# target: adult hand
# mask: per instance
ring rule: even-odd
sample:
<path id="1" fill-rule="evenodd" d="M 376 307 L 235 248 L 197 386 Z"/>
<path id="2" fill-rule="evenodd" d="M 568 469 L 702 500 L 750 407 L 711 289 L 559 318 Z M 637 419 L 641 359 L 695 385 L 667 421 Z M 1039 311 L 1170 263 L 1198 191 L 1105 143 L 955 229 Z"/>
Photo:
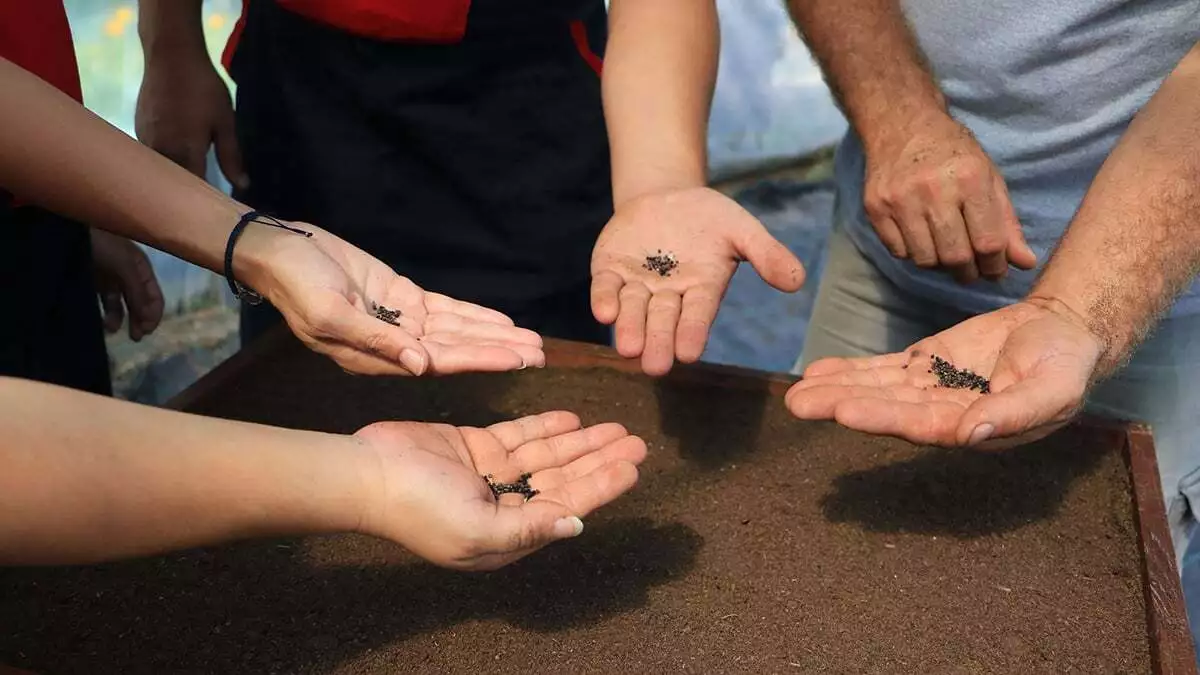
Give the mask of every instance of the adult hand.
<path id="1" fill-rule="evenodd" d="M 1034 441 L 1063 426 L 1079 411 L 1102 354 L 1102 344 L 1086 327 L 1080 316 L 1058 301 L 1032 298 L 993 312 L 977 316 L 913 345 L 903 353 L 856 359 L 824 359 L 811 364 L 785 397 L 790 412 L 803 419 L 833 419 L 844 426 L 864 432 L 899 437 L 919 445 L 976 446 L 990 439 L 992 448 Z M 989 377 L 991 394 L 969 389 L 940 387 L 938 375 L 931 372 L 934 355 L 958 368 Z"/>
<path id="2" fill-rule="evenodd" d="M 264 225 L 252 225 L 238 243 L 239 248 L 264 250 L 246 280 L 281 312 L 293 332 L 314 351 L 327 355 L 349 372 L 363 374 L 423 375 L 483 371 L 504 371 L 546 364 L 540 335 L 514 326 L 512 319 L 496 311 L 425 291 L 378 260 L 328 232 L 307 224 L 297 222 L 294 226 L 314 235 L 309 238 Z M 377 317 L 379 309 L 399 313 L 392 323 Z"/>
<path id="3" fill-rule="evenodd" d="M 120 329 L 128 309 L 130 339 L 137 341 L 156 330 L 162 318 L 164 309 L 164 299 L 153 269 L 145 253 L 133 241 L 96 229 L 90 229 L 97 292 L 103 309 L 105 330 L 111 335 Z"/>
<path id="4" fill-rule="evenodd" d="M 1009 263 L 1024 270 L 1036 267 L 1036 256 L 1026 242 L 1002 177 L 969 131 L 948 115 L 939 111 L 914 120 L 908 130 L 887 135 L 867 150 L 867 161 L 864 206 L 880 239 L 897 258 L 910 258 L 921 268 L 945 267 L 960 283 L 972 283 L 981 276 L 995 280 L 1005 276 Z"/>
<path id="5" fill-rule="evenodd" d="M 733 200 L 709 188 L 693 188 L 637 197 L 621 206 L 599 236 L 593 252 L 591 300 L 594 316 L 603 324 L 615 324 L 617 352 L 628 358 L 641 357 L 643 371 L 654 376 L 668 373 L 675 359 L 687 363 L 699 360 L 725 291 L 740 261 L 747 259 L 766 282 L 782 291 L 795 292 L 804 282 L 804 271 L 799 259 L 769 234 L 762 224 Z M 660 253 L 673 255 L 678 265 L 665 276 L 646 268 L 647 257 Z"/>
<path id="6" fill-rule="evenodd" d="M 637 467 L 646 455 L 646 444 L 617 424 L 603 424 L 583 429 L 575 414 L 552 412 L 497 424 L 486 429 L 403 422 L 387 422 L 370 425 L 356 434 L 366 445 L 374 461 L 368 474 L 368 509 L 362 517 L 361 531 L 398 542 L 414 553 L 440 566 L 469 570 L 495 570 L 555 541 L 579 535 L 583 526 L 580 519 L 631 489 L 638 479 Z M 505 494 L 496 499 L 482 476 L 492 474 L 496 482 L 515 482 L 525 473 L 531 474 L 528 485 L 539 492 L 528 501 L 520 494 Z"/>
<path id="7" fill-rule="evenodd" d="M 210 145 L 215 144 L 217 159 L 223 173 L 234 186 L 245 190 L 249 182 L 243 166 L 234 126 L 234 113 L 228 88 L 205 53 L 185 54 L 181 51 L 168 54 L 157 54 L 148 59 L 135 110 L 135 130 L 139 140 L 201 178 L 206 178 L 207 155 Z"/>

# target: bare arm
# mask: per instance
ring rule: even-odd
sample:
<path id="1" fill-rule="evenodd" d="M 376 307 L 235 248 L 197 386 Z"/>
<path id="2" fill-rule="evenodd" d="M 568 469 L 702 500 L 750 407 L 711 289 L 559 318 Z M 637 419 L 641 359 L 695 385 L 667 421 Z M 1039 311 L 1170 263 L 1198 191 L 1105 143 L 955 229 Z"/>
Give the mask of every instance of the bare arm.
<path id="1" fill-rule="evenodd" d="M 947 115 L 944 98 L 926 67 L 915 40 L 907 25 L 897 0 L 789 0 L 788 5 L 806 42 L 825 73 L 827 81 L 841 108 L 867 147 L 888 142 L 895 130 L 908 126 L 912 120 L 928 115 Z"/>
<path id="2" fill-rule="evenodd" d="M 1102 377 L 1121 365 L 1200 270 L 1200 128 L 1200 44 L 1184 58 L 1134 120 L 1096 176 L 1078 212 L 1032 292 L 1032 297 L 1060 302 L 1079 316 L 1104 347 L 1096 375 Z"/>
<path id="3" fill-rule="evenodd" d="M 831 89 L 864 146 L 867 162 L 863 205 L 880 239 L 897 258 L 909 258 L 921 268 L 945 268 L 961 283 L 974 283 L 980 276 L 996 280 L 1006 275 L 1009 264 L 1029 270 L 1036 265 L 1036 257 L 1025 241 L 1001 175 L 968 130 L 950 115 L 945 101 L 908 26 L 898 0 L 788 0 L 792 15 L 824 72 Z"/>
<path id="4" fill-rule="evenodd" d="M 245 189 L 249 184 L 237 142 L 232 102 L 226 83 L 219 75 L 207 50 L 201 15 L 202 0 L 142 0 L 139 5 L 139 30 L 144 56 L 144 73 L 136 107 L 135 128 L 140 140 L 199 177 L 206 177 L 208 147 L 215 145 L 217 160 L 224 174 L 233 185 Z"/>
<path id="5" fill-rule="evenodd" d="M 202 21 L 202 10 L 203 0 L 138 0 L 138 30 L 145 57 L 149 59 L 157 55 L 183 53 L 208 59 Z"/>
<path id="6" fill-rule="evenodd" d="M 27 200 L 71 218 L 153 246 L 222 274 L 225 243 L 233 224 L 248 209 L 151 150 L 130 140 L 127 136 L 31 74 L 5 60 L 0 61 L 0 129 L 0 185 Z M 233 269 L 241 281 L 253 284 L 265 262 L 263 253 L 281 235 L 272 228 L 249 228 L 237 246 Z"/>
<path id="7" fill-rule="evenodd" d="M 199 417 L 150 408 L 42 384 L 0 377 L 0 564 L 75 564 L 144 555 L 250 537 L 347 531 L 358 528 L 368 462 L 360 444 L 350 437 L 289 430 Z"/>
<path id="8" fill-rule="evenodd" d="M 749 261 L 764 280 L 780 290 L 795 291 L 803 283 L 803 268 L 794 255 L 773 238 L 754 217 L 729 198 L 707 187 L 707 123 L 715 81 L 720 29 L 714 0 L 613 0 L 610 10 L 610 33 L 603 78 L 604 107 L 611 149 L 615 214 L 600 235 L 593 251 L 591 300 L 594 316 L 602 323 L 615 324 L 616 350 L 627 358 L 641 357 L 644 372 L 659 376 L 669 371 L 676 358 L 687 363 L 700 358 L 726 286 L 741 260 Z M 659 250 L 679 256 L 679 268 L 663 278 L 646 271 L 646 257 Z"/>
<path id="9" fill-rule="evenodd" d="M 705 186 L 707 173 L 706 146 L 707 124 L 716 75 L 719 44 L 719 28 L 714 0 L 612 0 L 610 8 L 610 35 L 606 50 L 603 78 L 603 100 L 611 147 L 614 200 L 618 207 L 628 200 L 651 192 Z"/>

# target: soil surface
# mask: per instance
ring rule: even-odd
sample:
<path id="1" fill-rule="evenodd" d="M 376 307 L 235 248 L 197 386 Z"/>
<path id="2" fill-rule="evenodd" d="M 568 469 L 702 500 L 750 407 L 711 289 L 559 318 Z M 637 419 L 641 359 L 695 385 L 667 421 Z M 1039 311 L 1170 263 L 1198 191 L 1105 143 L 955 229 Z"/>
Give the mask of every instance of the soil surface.
<path id="1" fill-rule="evenodd" d="M 198 413 L 344 433 L 386 417 L 479 425 L 550 409 L 576 410 L 587 422 L 618 421 L 646 439 L 652 451 L 635 491 L 588 519 L 584 533 L 495 573 L 465 574 L 431 568 L 392 544 L 358 536 L 261 541 L 124 563 L 82 568 L 0 570 L 0 662 L 47 673 L 395 673 L 840 672 L 911 673 L 1033 672 L 1143 673 L 1151 670 L 1129 480 L 1114 432 L 1070 428 L 1039 444 L 1003 453 L 924 449 L 790 418 L 778 397 L 750 388 L 736 390 L 645 378 L 603 370 L 555 370 L 426 379 L 353 377 L 291 342 L 194 406 Z"/>

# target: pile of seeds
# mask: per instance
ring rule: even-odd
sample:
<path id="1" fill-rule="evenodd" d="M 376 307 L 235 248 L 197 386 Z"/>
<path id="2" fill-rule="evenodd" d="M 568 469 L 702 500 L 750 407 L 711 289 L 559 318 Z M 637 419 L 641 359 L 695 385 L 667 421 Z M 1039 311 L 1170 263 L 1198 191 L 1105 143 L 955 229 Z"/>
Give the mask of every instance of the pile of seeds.
<path id="1" fill-rule="evenodd" d="M 969 370 L 961 370 L 956 368 L 948 362 L 935 355 L 931 355 L 932 367 L 928 372 L 936 374 L 940 387 L 977 390 L 984 394 L 990 394 L 990 381 L 983 377 Z"/>
<path id="2" fill-rule="evenodd" d="M 394 325 L 398 324 L 398 319 L 403 313 L 399 310 L 392 310 L 382 305 L 374 304 L 375 317 L 383 321 Z"/>
<path id="3" fill-rule="evenodd" d="M 530 487 L 529 482 L 531 475 L 530 473 L 524 473 L 519 478 L 517 482 L 511 483 L 496 483 L 492 474 L 485 475 L 484 478 L 496 499 L 499 499 L 500 495 L 510 493 L 522 494 L 527 501 L 539 493 L 539 491 Z"/>
<path id="4" fill-rule="evenodd" d="M 657 273 L 661 276 L 668 276 L 678 266 L 678 262 L 673 253 L 664 253 L 660 248 L 655 255 L 646 256 L 645 262 L 643 266 L 646 269 Z"/>

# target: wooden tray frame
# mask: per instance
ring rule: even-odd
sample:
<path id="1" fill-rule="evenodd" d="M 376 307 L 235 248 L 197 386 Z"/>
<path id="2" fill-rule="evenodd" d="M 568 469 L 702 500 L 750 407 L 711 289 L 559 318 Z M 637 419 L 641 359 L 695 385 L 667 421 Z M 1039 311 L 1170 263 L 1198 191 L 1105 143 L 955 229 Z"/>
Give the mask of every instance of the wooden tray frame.
<path id="1" fill-rule="evenodd" d="M 1131 506 L 1137 526 L 1153 672 L 1157 675 L 1198 675 L 1194 648 L 1162 495 L 1152 433 L 1146 425 L 1085 417 L 1078 424 L 1117 430 L 1123 439 L 1123 455 L 1131 476 Z M 235 381 L 243 371 L 265 354 L 278 349 L 294 339 L 284 326 L 280 326 L 218 366 L 168 403 L 167 408 L 184 411 L 203 398 Z M 678 381 L 738 389 L 764 390 L 779 397 L 800 378 L 710 363 L 676 367 L 668 377 Z M 560 368 L 606 368 L 629 373 L 641 373 L 638 361 L 623 358 L 612 349 L 548 338 L 545 347 L 549 366 Z"/>

